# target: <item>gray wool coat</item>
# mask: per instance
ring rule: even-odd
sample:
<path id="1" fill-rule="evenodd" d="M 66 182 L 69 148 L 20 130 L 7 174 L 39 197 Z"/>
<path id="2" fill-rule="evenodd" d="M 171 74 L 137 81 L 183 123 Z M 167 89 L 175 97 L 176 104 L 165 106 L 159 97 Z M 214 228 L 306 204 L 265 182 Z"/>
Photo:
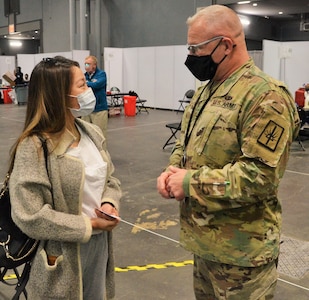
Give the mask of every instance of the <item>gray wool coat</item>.
<path id="1" fill-rule="evenodd" d="M 28 298 L 32 300 L 53 299 L 82 299 L 82 282 L 80 252 L 80 244 L 88 241 L 92 234 L 92 226 L 89 218 L 82 215 L 81 211 L 82 205 L 82 195 L 84 180 L 84 169 L 82 161 L 65 153 L 76 138 L 67 130 L 59 141 L 47 140 L 49 152 L 48 163 L 49 177 L 46 170 L 45 161 L 41 142 L 37 136 L 29 137 L 22 141 L 18 147 L 15 159 L 14 166 L 10 179 L 10 191 L 13 219 L 19 228 L 29 236 L 40 241 L 32 266 L 29 281 L 27 286 Z M 76 118 L 76 123 L 86 132 L 96 145 L 108 166 L 105 187 L 101 202 L 110 202 L 119 210 L 119 201 L 121 196 L 120 183 L 113 175 L 114 168 L 109 155 L 105 148 L 105 140 L 100 130 L 91 124 Z M 108 232 L 108 243 L 109 255 L 106 279 L 106 289 L 107 299 L 114 298 L 114 265 L 112 241 L 112 232 Z M 55 265 L 50 266 L 47 262 L 47 256 L 57 256 Z"/>

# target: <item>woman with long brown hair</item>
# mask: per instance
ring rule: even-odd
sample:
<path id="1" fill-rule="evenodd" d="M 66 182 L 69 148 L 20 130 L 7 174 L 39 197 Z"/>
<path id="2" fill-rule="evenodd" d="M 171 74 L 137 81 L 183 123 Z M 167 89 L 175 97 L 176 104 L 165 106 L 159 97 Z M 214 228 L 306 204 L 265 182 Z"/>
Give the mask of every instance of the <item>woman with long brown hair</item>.
<path id="1" fill-rule="evenodd" d="M 38 299 L 111 299 L 114 295 L 112 229 L 118 224 L 119 219 L 106 217 L 95 210 L 99 209 L 109 214 L 118 216 L 119 204 L 121 193 L 119 180 L 112 176 L 114 168 L 105 144 L 105 138 L 98 127 L 78 118 L 92 112 L 95 104 L 95 98 L 91 89 L 87 87 L 84 75 L 76 62 L 60 56 L 44 59 L 35 66 L 30 79 L 27 111 L 24 129 L 12 150 L 11 158 L 13 169 L 10 180 L 10 189 L 13 219 L 20 229 L 30 237 L 40 241 L 32 266 L 27 288 L 29 299 L 33 300 Z M 42 148 L 42 140 L 46 142 L 48 150 L 47 169 Z"/>

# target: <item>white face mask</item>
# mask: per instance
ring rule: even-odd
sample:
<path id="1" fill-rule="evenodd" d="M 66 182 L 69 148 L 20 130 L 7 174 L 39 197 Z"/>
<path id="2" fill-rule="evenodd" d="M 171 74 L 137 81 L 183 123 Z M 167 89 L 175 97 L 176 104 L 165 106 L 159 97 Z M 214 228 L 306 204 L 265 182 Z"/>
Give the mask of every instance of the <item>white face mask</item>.
<path id="1" fill-rule="evenodd" d="M 69 108 L 71 112 L 75 118 L 88 115 L 93 112 L 94 108 L 95 108 L 96 100 L 95 96 L 91 88 L 88 88 L 86 91 L 76 96 L 72 95 L 68 95 L 71 97 L 73 97 L 77 98 L 80 108 L 78 109 L 73 108 Z"/>

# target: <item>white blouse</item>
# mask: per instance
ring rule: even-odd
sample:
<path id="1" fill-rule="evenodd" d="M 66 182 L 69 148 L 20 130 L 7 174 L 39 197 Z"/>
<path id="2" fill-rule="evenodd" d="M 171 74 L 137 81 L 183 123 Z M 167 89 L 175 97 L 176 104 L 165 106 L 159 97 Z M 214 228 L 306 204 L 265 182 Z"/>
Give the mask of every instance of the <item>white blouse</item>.
<path id="1" fill-rule="evenodd" d="M 77 147 L 69 148 L 67 152 L 70 155 L 80 159 L 83 161 L 85 168 L 85 178 L 83 196 L 82 210 L 83 214 L 92 217 L 96 217 L 95 208 L 100 208 L 101 204 L 102 195 L 104 188 L 107 172 L 107 163 L 103 159 L 99 151 L 91 139 L 78 127 L 81 137 L 79 143 Z"/>

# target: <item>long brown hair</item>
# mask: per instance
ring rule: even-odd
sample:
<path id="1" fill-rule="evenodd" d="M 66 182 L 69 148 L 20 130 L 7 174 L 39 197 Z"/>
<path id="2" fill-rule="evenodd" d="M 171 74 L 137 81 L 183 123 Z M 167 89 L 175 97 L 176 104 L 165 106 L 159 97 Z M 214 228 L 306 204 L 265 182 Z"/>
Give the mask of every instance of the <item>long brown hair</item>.
<path id="1" fill-rule="evenodd" d="M 31 74 L 29 85 L 27 108 L 24 128 L 16 143 L 13 145 L 11 153 L 11 163 L 10 170 L 12 167 L 18 144 L 27 137 L 34 135 L 43 136 L 46 134 L 60 134 L 65 130 L 68 111 L 67 106 L 68 96 L 70 93 L 72 82 L 72 69 L 74 66 L 79 67 L 78 62 L 59 56 L 52 58 L 45 58 L 35 66 Z"/>

